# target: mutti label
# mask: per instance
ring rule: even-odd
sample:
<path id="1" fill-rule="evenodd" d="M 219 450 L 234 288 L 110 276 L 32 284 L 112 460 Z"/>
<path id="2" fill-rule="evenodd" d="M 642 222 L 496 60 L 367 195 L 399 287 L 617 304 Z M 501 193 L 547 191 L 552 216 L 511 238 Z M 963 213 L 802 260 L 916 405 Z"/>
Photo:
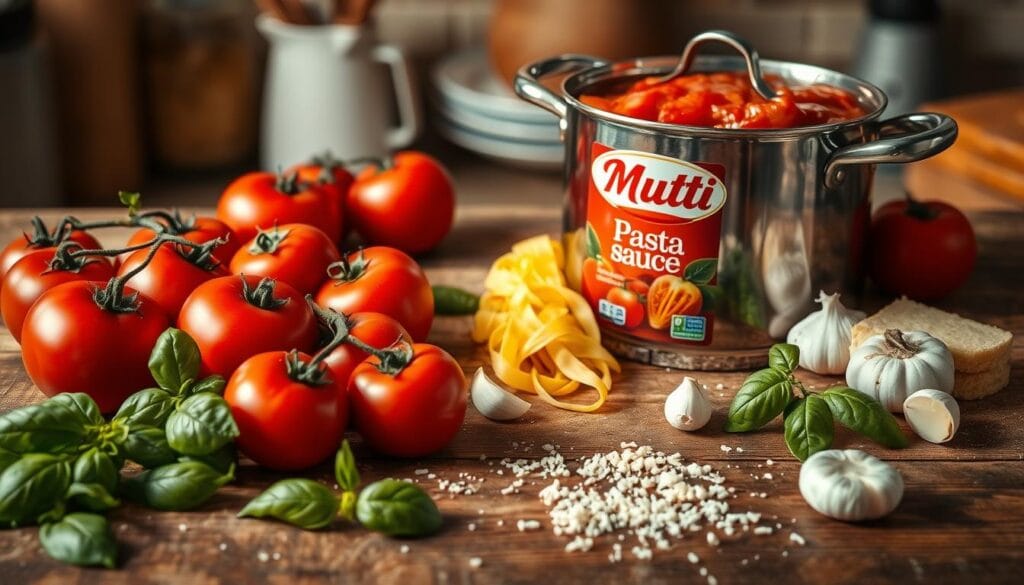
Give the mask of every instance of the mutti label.
<path id="1" fill-rule="evenodd" d="M 583 234 L 586 253 L 581 272 L 581 291 L 593 307 L 603 326 L 634 336 L 655 341 L 704 345 L 710 343 L 714 318 L 714 299 L 718 298 L 717 273 L 722 210 L 728 198 L 725 182 L 725 168 L 718 164 L 680 160 L 656 154 L 626 150 L 615 150 L 595 143 L 591 162 L 589 191 L 587 197 L 587 225 Z"/>

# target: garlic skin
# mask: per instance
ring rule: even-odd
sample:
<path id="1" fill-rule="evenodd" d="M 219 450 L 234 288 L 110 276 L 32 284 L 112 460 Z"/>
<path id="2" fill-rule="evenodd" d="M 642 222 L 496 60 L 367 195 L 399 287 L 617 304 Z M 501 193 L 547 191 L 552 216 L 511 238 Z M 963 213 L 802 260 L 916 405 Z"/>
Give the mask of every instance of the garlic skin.
<path id="1" fill-rule="evenodd" d="M 954 365 L 952 355 L 944 343 L 925 332 L 917 331 L 904 332 L 891 328 L 883 334 L 870 337 L 853 353 L 846 371 L 847 385 L 877 399 L 892 413 L 903 412 L 903 405 L 908 396 L 919 390 L 928 388 L 951 394 L 954 383 Z"/>
<path id="2" fill-rule="evenodd" d="M 664 406 L 664 414 L 670 425 L 677 429 L 687 431 L 695 431 L 701 429 L 709 422 L 714 410 L 713 406 L 706 397 L 697 381 L 690 377 L 685 377 L 678 387 L 667 396 Z"/>
<path id="3" fill-rule="evenodd" d="M 903 405 L 903 411 L 906 420 L 916 434 L 926 441 L 933 443 L 946 443 L 954 437 L 959 427 L 960 421 L 960 408 L 955 398 L 950 394 L 933 389 L 922 389 L 908 396 Z"/>
<path id="4" fill-rule="evenodd" d="M 489 419 L 497 421 L 507 421 L 516 419 L 524 415 L 532 405 L 501 387 L 488 377 L 482 366 L 475 372 L 470 387 L 470 396 L 474 406 L 482 415 Z"/>
<path id="5" fill-rule="evenodd" d="M 848 309 L 840 302 L 838 293 L 830 295 L 820 291 L 817 301 L 822 305 L 821 309 L 808 315 L 789 330 L 787 342 L 800 348 L 800 360 L 799 365 L 803 368 L 819 374 L 842 374 L 847 368 L 850 358 L 850 348 L 852 329 L 855 324 L 866 317 L 864 312 Z"/>
<path id="6" fill-rule="evenodd" d="M 819 451 L 806 460 L 800 470 L 799 485 L 800 491 L 805 500 L 813 509 L 826 516 L 843 521 L 857 521 L 881 518 L 894 510 L 902 500 L 904 484 L 901 474 L 889 464 L 860 450 L 832 450 Z"/>

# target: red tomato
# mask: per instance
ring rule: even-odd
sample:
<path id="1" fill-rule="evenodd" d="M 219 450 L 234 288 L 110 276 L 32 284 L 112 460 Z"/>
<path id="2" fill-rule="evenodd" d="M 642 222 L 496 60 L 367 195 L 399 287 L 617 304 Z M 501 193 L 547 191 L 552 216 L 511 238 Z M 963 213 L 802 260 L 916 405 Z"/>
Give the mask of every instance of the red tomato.
<path id="1" fill-rule="evenodd" d="M 315 298 L 317 304 L 345 314 L 370 311 L 382 313 L 395 319 L 406 329 L 415 341 L 425 340 L 433 320 L 433 293 L 424 273 L 417 263 L 407 255 L 396 249 L 381 246 L 367 248 L 350 254 L 339 264 L 334 265 L 332 276 L 320 289 Z"/>
<path id="2" fill-rule="evenodd" d="M 394 319 L 384 314 L 372 312 L 361 312 L 348 316 L 350 335 L 375 348 L 382 349 L 389 347 L 399 340 L 403 340 L 411 344 L 413 340 L 407 331 Z M 334 374 L 341 383 L 346 384 L 355 368 L 370 355 L 350 343 L 345 343 L 334 349 L 324 360 Z"/>
<path id="3" fill-rule="evenodd" d="M 438 347 L 427 344 L 413 344 L 413 358 L 406 367 L 394 375 L 380 372 L 377 367 L 381 361 L 373 356 L 357 366 L 350 379 L 348 390 L 356 429 L 371 448 L 386 455 L 406 457 L 417 457 L 433 453 L 445 447 L 460 429 L 465 414 L 467 402 L 467 382 L 461 368 L 453 357 Z"/>
<path id="4" fill-rule="evenodd" d="M 634 279 L 626 280 L 626 288 L 641 297 L 646 296 L 649 290 L 649 283 L 639 279 Z"/>
<path id="5" fill-rule="evenodd" d="M 615 272 L 612 266 L 602 258 L 587 258 L 583 263 L 581 280 L 582 292 L 587 299 L 593 299 L 595 304 L 599 298 L 604 298 L 617 284 L 607 282 L 610 280 L 621 281 L 622 277 Z"/>
<path id="6" fill-rule="evenodd" d="M 626 288 L 617 287 L 611 289 L 606 297 L 608 301 L 625 308 L 625 316 L 623 325 L 627 328 L 635 328 L 643 322 L 644 314 L 643 304 L 638 294 Z"/>
<path id="7" fill-rule="evenodd" d="M 5 324 L 16 341 L 20 341 L 22 326 L 29 308 L 42 294 L 60 284 L 75 281 L 105 282 L 114 276 L 115 272 L 110 262 L 103 258 L 90 258 L 77 270 L 51 269 L 50 265 L 56 253 L 56 249 L 43 249 L 31 253 L 23 257 L 11 267 L 4 276 L 0 288 L 0 309 Z"/>
<path id="8" fill-rule="evenodd" d="M 345 385 L 326 376 L 322 385 L 304 382 L 289 374 L 288 352 L 274 351 L 255 355 L 241 364 L 228 381 L 224 395 L 239 429 L 237 444 L 243 453 L 260 465 L 277 470 L 295 470 L 307 468 L 322 462 L 336 453 L 348 421 L 348 409 Z M 311 359 L 307 354 L 299 353 L 294 357 L 307 364 Z"/>
<path id="9" fill-rule="evenodd" d="M 58 285 L 43 294 L 27 312 L 22 330 L 22 355 L 26 371 L 33 382 L 47 397 L 63 392 L 85 392 L 93 398 L 103 413 L 114 412 L 130 394 L 153 385 L 153 379 L 148 368 L 149 355 L 158 337 L 170 324 L 167 316 L 156 302 L 141 294 L 137 298 L 138 310 L 129 312 L 116 312 L 101 308 L 94 299 L 96 284 L 82 280 Z M 125 295 L 136 292 L 126 286 Z"/>
<path id="10" fill-rule="evenodd" d="M 153 299 L 174 320 L 186 299 L 197 286 L 213 278 L 229 274 L 227 270 L 214 259 L 207 262 L 213 266 L 199 266 L 183 256 L 188 250 L 182 251 L 178 245 L 162 245 L 156 252 L 151 262 L 127 281 L 128 285 Z M 117 275 L 123 275 L 133 270 L 145 261 L 151 250 L 143 249 L 132 253 L 118 269 Z"/>
<path id="11" fill-rule="evenodd" d="M 334 240 L 339 240 L 341 233 L 341 221 L 340 208 L 330 192 L 319 185 L 301 182 L 295 174 L 279 177 L 273 173 L 255 172 L 241 176 L 228 186 L 219 200 L 216 217 L 227 224 L 243 242 L 256 236 L 258 228 L 269 229 L 275 224 L 302 223 L 318 227 Z"/>
<path id="12" fill-rule="evenodd" d="M 436 246 L 450 230 L 454 215 L 455 201 L 454 186 L 449 175 L 439 162 L 423 153 L 407 151 L 395 154 L 392 165 L 387 167 L 369 166 L 359 173 L 347 197 L 347 209 L 356 230 L 369 244 L 391 246 L 411 254 L 426 252 Z"/>
<path id="13" fill-rule="evenodd" d="M 901 294 L 920 301 L 936 300 L 945 296 L 965 282 L 973 269 L 977 254 L 975 235 L 968 219 L 956 208 L 943 202 L 908 199 L 893 201 L 880 207 L 873 215 L 869 239 L 869 270 L 872 278 L 879 287 L 893 294 Z"/>
<path id="14" fill-rule="evenodd" d="M 16 262 L 26 255 L 35 251 L 47 249 L 56 249 L 60 242 L 54 242 L 50 237 L 32 236 L 26 235 L 11 241 L 0 253 L 0 278 L 4 275 Z M 102 247 L 97 240 L 87 232 L 77 230 L 71 232 L 67 239 L 77 242 L 85 249 L 98 249 Z"/>
<path id="15" fill-rule="evenodd" d="M 314 349 L 317 339 L 317 323 L 314 315 L 300 293 L 288 284 L 247 275 L 215 278 L 198 286 L 185 302 L 178 317 L 177 326 L 192 337 L 200 348 L 203 372 L 227 377 L 245 360 L 258 353 L 296 349 L 307 351 Z"/>
<path id="16" fill-rule="evenodd" d="M 338 241 L 344 239 L 349 227 L 345 219 L 344 207 L 346 198 L 354 180 L 353 175 L 347 171 L 341 162 L 335 159 L 329 153 L 321 157 L 315 157 L 308 163 L 294 166 L 285 173 L 297 173 L 299 180 L 304 182 L 316 184 L 329 193 L 337 208 L 341 234 Z"/>
<path id="17" fill-rule="evenodd" d="M 340 259 L 340 255 L 332 240 L 322 231 L 306 224 L 286 224 L 261 233 L 244 244 L 231 260 L 230 269 L 231 273 L 270 277 L 290 284 L 303 295 L 315 293 L 327 277 L 327 267 Z"/>
<path id="18" fill-rule="evenodd" d="M 223 222 L 213 217 L 195 217 L 183 220 L 182 231 L 173 230 L 168 232 L 195 243 L 201 244 L 217 238 L 223 238 L 227 242 L 214 249 L 213 256 L 225 265 L 229 263 L 237 250 L 241 247 L 242 241 L 237 238 L 232 230 Z M 126 245 L 133 246 L 151 241 L 156 235 L 152 229 L 142 228 L 133 233 Z M 128 256 L 124 255 L 122 260 Z"/>

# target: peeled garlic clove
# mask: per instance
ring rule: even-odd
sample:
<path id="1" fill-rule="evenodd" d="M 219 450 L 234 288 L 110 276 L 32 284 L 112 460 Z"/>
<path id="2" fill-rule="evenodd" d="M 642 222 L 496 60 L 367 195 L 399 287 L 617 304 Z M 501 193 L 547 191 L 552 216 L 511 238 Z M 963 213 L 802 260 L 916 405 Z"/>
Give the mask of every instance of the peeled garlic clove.
<path id="1" fill-rule="evenodd" d="M 714 409 L 703 393 L 697 381 L 690 377 L 685 377 L 681 384 L 666 398 L 664 409 L 665 416 L 669 423 L 675 428 L 686 431 L 695 431 L 705 426 L 711 418 Z"/>
<path id="2" fill-rule="evenodd" d="M 952 439 L 957 431 L 960 423 L 960 410 L 955 398 L 948 393 L 933 389 L 922 389 L 908 396 L 903 404 L 903 413 L 908 423 L 917 435 L 927 441 L 934 443 L 943 443 Z"/>
<path id="3" fill-rule="evenodd" d="M 481 366 L 475 373 L 470 388 L 470 394 L 474 407 L 484 416 L 489 419 L 499 421 L 506 421 L 519 418 L 529 410 L 531 404 L 509 392 L 492 381 Z"/>

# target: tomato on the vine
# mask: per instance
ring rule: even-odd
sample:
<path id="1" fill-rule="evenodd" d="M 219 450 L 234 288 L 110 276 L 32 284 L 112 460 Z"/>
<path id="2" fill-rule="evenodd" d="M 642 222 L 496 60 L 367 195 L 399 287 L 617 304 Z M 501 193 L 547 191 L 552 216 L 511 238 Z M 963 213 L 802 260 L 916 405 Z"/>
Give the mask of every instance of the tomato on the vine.
<path id="1" fill-rule="evenodd" d="M 240 451 L 262 466 L 277 470 L 294 470 L 308 468 L 325 460 L 337 451 L 348 420 L 348 408 L 345 384 L 336 380 L 321 366 L 311 365 L 310 355 L 298 352 L 272 351 L 252 356 L 241 364 L 227 382 L 224 395 L 240 432 L 236 441 Z"/>
<path id="2" fill-rule="evenodd" d="M 348 391 L 356 429 L 371 448 L 382 454 L 404 457 L 417 457 L 433 453 L 445 447 L 457 433 L 464 419 L 467 402 L 467 382 L 462 369 L 453 357 L 438 347 L 427 344 L 413 344 L 408 363 L 397 372 L 386 371 L 378 357 L 371 357 L 356 367 L 349 381 Z"/>
<path id="3" fill-rule="evenodd" d="M 229 274 L 226 268 L 213 257 L 205 257 L 195 248 L 186 250 L 180 244 L 162 244 L 155 252 L 151 262 L 127 281 L 128 285 L 157 302 L 172 319 L 176 318 L 184 302 L 196 287 L 210 279 Z M 151 251 L 149 248 L 132 252 L 118 269 L 118 275 L 124 275 L 134 270 L 146 260 Z"/>
<path id="4" fill-rule="evenodd" d="M 977 255 L 977 246 L 974 232 L 969 221 L 958 209 L 944 202 L 912 200 L 909 196 L 902 200 L 892 201 L 881 206 L 873 215 L 869 237 L 869 274 L 879 287 L 893 294 L 901 294 L 920 301 L 935 300 L 944 297 L 965 282 L 973 269 Z"/>
<path id="5" fill-rule="evenodd" d="M 230 261 L 230 271 L 235 274 L 241 274 L 270 277 L 290 284 L 304 295 L 315 293 L 326 278 L 328 266 L 340 259 L 340 254 L 331 239 L 322 231 L 315 227 L 303 224 L 284 224 L 265 231 L 261 230 L 256 237 L 246 242 Z"/>
<path id="6" fill-rule="evenodd" d="M 381 313 L 371 312 L 360 312 L 347 316 L 349 335 L 374 348 L 385 349 L 400 341 L 412 344 L 413 340 L 407 331 L 394 319 Z M 345 343 L 333 349 L 323 360 L 342 383 L 346 384 L 355 368 L 370 356 L 367 352 L 350 343 Z"/>
<path id="7" fill-rule="evenodd" d="M 639 295 L 635 292 L 626 288 L 616 287 L 610 290 L 606 297 L 608 301 L 623 308 L 625 312 L 623 326 L 630 329 L 638 327 L 643 322 L 644 316 L 644 306 Z"/>
<path id="8" fill-rule="evenodd" d="M 39 250 L 55 250 L 61 242 L 55 241 L 52 235 L 43 227 L 37 227 L 36 233 L 32 235 L 24 234 L 24 236 L 13 240 L 0 252 L 0 278 L 4 275 L 16 262 L 26 255 Z M 99 249 L 101 246 L 97 240 L 87 232 L 79 230 L 73 230 L 65 239 L 79 243 L 84 249 Z M 39 222 L 36 226 L 43 226 Z"/>
<path id="9" fill-rule="evenodd" d="M 397 249 L 377 246 L 350 253 L 340 261 L 332 265 L 329 271 L 330 278 L 321 287 L 315 298 L 317 304 L 345 314 L 370 311 L 382 313 L 395 319 L 405 328 L 415 341 L 425 341 L 433 320 L 434 301 L 431 287 L 419 265 L 410 257 Z"/>
<path id="10" fill-rule="evenodd" d="M 258 353 L 296 349 L 307 352 L 315 347 L 318 333 L 315 316 L 299 292 L 287 283 L 251 275 L 214 278 L 198 286 L 185 302 L 178 316 L 177 326 L 192 337 L 200 348 L 203 373 L 229 376 L 245 360 Z"/>
<path id="11" fill-rule="evenodd" d="M 338 206 L 341 230 L 339 241 L 343 239 L 349 227 L 344 210 L 345 200 L 355 178 L 345 167 L 342 162 L 336 159 L 328 152 L 323 155 L 314 157 L 309 162 L 294 166 L 288 170 L 285 174 L 296 173 L 300 181 L 319 185 L 323 190 L 327 191 Z"/>
<path id="12" fill-rule="evenodd" d="M 270 229 L 274 224 L 303 223 L 319 228 L 336 242 L 341 236 L 341 208 L 336 196 L 318 184 L 301 181 L 295 173 L 280 176 L 266 172 L 252 172 L 238 178 L 227 187 L 218 202 L 217 218 L 227 224 L 243 243 L 256 236 L 257 228 Z"/>
<path id="13" fill-rule="evenodd" d="M 153 379 L 148 368 L 149 355 L 159 336 L 170 324 L 168 317 L 156 302 L 126 287 L 122 294 L 110 295 L 110 288 L 98 288 L 95 282 L 75 281 L 58 285 L 42 294 L 29 310 L 23 324 L 21 341 L 24 366 L 33 383 L 46 395 L 51 396 L 63 392 L 85 392 L 93 398 L 104 413 L 113 412 L 129 394 L 153 385 Z"/>
<path id="14" fill-rule="evenodd" d="M 213 256 L 222 263 L 226 265 L 230 262 L 234 254 L 241 247 L 242 243 L 227 224 L 215 218 L 202 216 L 193 218 L 176 218 L 176 225 L 168 227 L 163 233 L 168 233 L 179 236 L 187 240 L 200 244 L 219 238 L 225 242 L 213 250 Z M 126 245 L 130 247 L 148 242 L 157 236 L 151 228 L 141 228 L 132 234 Z M 128 256 L 124 254 L 123 259 Z"/>
<path id="15" fill-rule="evenodd" d="M 28 253 L 11 267 L 3 277 L 0 287 L 0 312 L 6 325 L 15 341 L 20 341 L 22 328 L 27 312 L 43 293 L 63 283 L 76 281 L 105 282 L 115 275 L 114 267 L 104 258 L 89 258 L 68 267 L 52 266 L 57 249 L 44 249 Z"/>
<path id="16" fill-rule="evenodd" d="M 394 158 L 379 165 L 370 165 L 359 172 L 349 192 L 346 207 L 356 231 L 370 244 L 392 246 L 410 254 L 423 253 L 435 247 L 450 230 L 454 216 L 455 192 L 451 178 L 441 164 L 427 155 L 419 152 L 407 151 L 397 153 Z"/>

